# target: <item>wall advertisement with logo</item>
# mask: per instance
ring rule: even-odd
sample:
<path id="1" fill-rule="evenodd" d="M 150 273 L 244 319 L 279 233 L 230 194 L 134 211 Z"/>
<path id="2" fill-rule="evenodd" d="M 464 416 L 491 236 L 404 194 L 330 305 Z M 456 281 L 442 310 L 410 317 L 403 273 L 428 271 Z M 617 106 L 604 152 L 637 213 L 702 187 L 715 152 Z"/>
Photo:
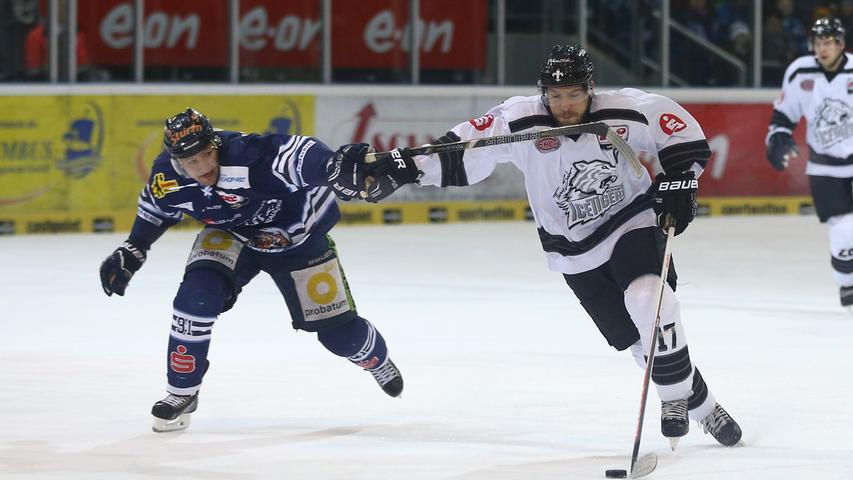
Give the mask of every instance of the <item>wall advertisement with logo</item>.
<path id="1" fill-rule="evenodd" d="M 270 96 L 268 95 L 216 96 L 124 95 L 120 96 L 0 96 L 0 234 L 79 232 L 128 230 L 135 216 L 137 196 L 148 178 L 151 164 L 162 149 L 163 120 L 190 105 L 208 115 L 216 128 L 242 131 L 314 134 L 314 96 Z"/>
<path id="2" fill-rule="evenodd" d="M 189 104 L 209 115 L 217 128 L 259 132 L 297 133 L 317 136 L 333 149 L 343 143 L 368 142 L 382 152 L 399 146 L 418 146 L 435 140 L 455 124 L 480 116 L 505 98 L 439 95 L 424 96 L 338 95 L 278 95 L 115 95 L 7 96 L 0 99 L 0 234 L 112 231 L 127 231 L 135 217 L 137 194 L 147 178 L 151 162 L 160 150 L 163 120 Z M 760 104 L 735 104 L 685 103 L 685 107 L 700 121 L 714 153 L 700 181 L 700 213 L 706 215 L 805 214 L 813 212 L 804 170 L 805 158 L 800 156 L 783 174 L 771 169 L 765 158 L 763 142 L 771 106 Z M 432 222 L 518 220 L 530 218 L 522 176 L 512 165 L 503 164 L 484 182 L 473 186 L 444 188 L 407 186 L 381 206 L 357 202 L 342 203 L 343 224 L 382 224 Z M 802 152 L 807 152 L 802 125 L 794 132 Z"/>
<path id="3" fill-rule="evenodd" d="M 245 65 L 264 67 L 320 67 L 322 50 L 322 0 L 292 0 L 277 2 L 257 0 L 241 0 L 239 13 L 240 55 Z M 186 0 L 181 2 L 148 1 L 145 7 L 143 26 L 146 65 L 226 66 L 228 62 L 228 3 L 221 0 Z M 332 63 L 335 68 L 398 68 L 407 66 L 410 47 L 409 2 L 397 0 L 336 1 L 332 9 Z M 486 2 L 460 2 L 456 0 L 432 0 L 420 3 L 416 43 L 419 47 L 422 69 L 482 70 L 485 66 L 487 13 Z M 88 34 L 90 56 L 93 64 L 110 65 L 126 65 L 133 52 L 133 2 L 126 0 L 102 0 L 88 3 L 86 14 L 79 17 L 80 30 Z"/>
<path id="4" fill-rule="evenodd" d="M 805 173 L 805 155 L 795 160 L 785 172 L 780 173 L 771 168 L 765 157 L 764 140 L 772 108 L 769 104 L 734 104 L 684 103 L 685 108 L 701 123 L 712 150 L 712 156 L 700 181 L 699 211 L 700 215 L 754 215 L 811 214 L 813 209 Z M 480 116 L 503 101 L 504 97 L 453 98 L 402 96 L 401 97 L 318 97 L 317 116 L 326 120 L 317 125 L 318 135 L 333 144 L 367 141 L 381 151 L 401 146 L 414 147 L 430 142 L 458 123 Z M 455 216 L 434 213 L 476 207 L 516 212 L 515 219 L 530 217 L 515 201 L 526 198 L 522 176 L 512 165 L 500 165 L 487 180 L 473 186 L 444 188 L 405 186 L 392 199 L 402 203 L 402 207 L 343 205 L 344 222 L 367 224 L 478 220 L 511 219 L 513 215 Z M 794 130 L 801 152 L 807 152 L 804 126 Z M 665 112 L 649 122 L 671 122 L 675 120 Z"/>

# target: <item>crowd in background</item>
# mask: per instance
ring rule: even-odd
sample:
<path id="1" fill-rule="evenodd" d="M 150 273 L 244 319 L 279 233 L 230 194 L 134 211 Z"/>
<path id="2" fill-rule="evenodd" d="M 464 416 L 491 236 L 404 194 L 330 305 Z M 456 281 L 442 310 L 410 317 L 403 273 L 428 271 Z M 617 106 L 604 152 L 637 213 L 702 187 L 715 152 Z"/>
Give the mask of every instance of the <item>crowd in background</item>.
<path id="1" fill-rule="evenodd" d="M 761 86 L 778 86 L 787 65 L 795 58 L 808 53 L 808 30 L 815 19 L 829 15 L 839 18 L 847 30 L 847 46 L 851 45 L 853 30 L 853 0 L 821 0 L 805 2 L 790 0 L 762 0 L 761 38 L 762 42 L 762 58 L 754 60 L 754 0 L 671 0 L 671 18 L 705 43 L 688 38 L 677 30 L 671 32 L 671 71 L 677 81 L 672 85 L 691 86 L 752 86 L 752 62 L 761 61 Z M 0 0 L 0 82 L 46 81 L 48 77 L 48 38 L 43 3 L 38 0 Z M 590 48 L 598 47 L 606 55 L 642 55 L 653 61 L 659 60 L 659 33 L 654 29 L 658 25 L 661 0 L 608 0 L 588 21 L 597 22 L 596 15 L 604 18 L 597 23 L 622 46 L 635 41 L 639 31 L 642 50 L 617 47 L 609 49 L 590 38 Z M 77 81 L 107 81 L 111 79 L 107 69 L 99 68 L 88 53 L 86 32 L 78 31 L 76 37 Z M 62 73 L 66 63 L 62 61 L 67 50 L 68 32 L 61 28 L 58 36 L 60 79 L 68 77 Z M 639 85 L 657 83 L 659 79 L 650 74 L 636 80 Z M 60 26 L 63 22 L 65 0 L 60 0 Z M 547 10 L 547 5 L 543 4 L 539 11 Z M 466 81 L 477 83 L 468 76 Z M 617 63 L 625 60 L 614 57 Z M 563 4 L 562 11 L 570 9 Z"/>
<path id="2" fill-rule="evenodd" d="M 797 57 L 808 54 L 808 35 L 811 24 L 819 17 L 834 16 L 841 20 L 847 31 L 847 45 L 851 46 L 850 37 L 853 27 L 853 0 L 844 0 L 797 2 L 793 0 L 763 0 L 761 25 L 762 51 L 762 86 L 779 86 L 786 67 Z M 721 48 L 749 65 L 752 60 L 754 6 L 752 0 L 683 0 L 672 4 L 672 18 L 688 27 L 691 32 Z M 685 76 L 690 85 L 725 86 L 734 84 L 730 69 L 713 60 L 707 51 L 694 42 L 673 42 L 673 63 Z"/>

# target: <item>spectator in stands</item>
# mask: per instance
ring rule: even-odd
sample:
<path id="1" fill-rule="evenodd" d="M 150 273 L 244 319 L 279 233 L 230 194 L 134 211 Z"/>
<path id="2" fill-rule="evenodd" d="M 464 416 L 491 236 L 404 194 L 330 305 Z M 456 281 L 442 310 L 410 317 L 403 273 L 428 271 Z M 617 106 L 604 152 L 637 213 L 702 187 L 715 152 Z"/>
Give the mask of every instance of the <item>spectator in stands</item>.
<path id="1" fill-rule="evenodd" d="M 0 81 L 19 81 L 24 80 L 24 44 L 27 34 L 37 22 L 39 17 L 39 9 L 37 0 L 0 0 Z"/>
<path id="2" fill-rule="evenodd" d="M 796 57 L 793 51 L 788 50 L 789 44 L 783 28 L 782 15 L 774 9 L 769 12 L 764 19 L 762 31 L 762 86 L 775 87 L 781 84 L 786 66 Z"/>
<path id="3" fill-rule="evenodd" d="M 745 22 L 741 21 L 735 21 L 728 27 L 728 40 L 727 49 L 741 60 L 748 63 L 750 61 L 753 36 L 749 28 Z"/>
<path id="4" fill-rule="evenodd" d="M 791 53 L 789 62 L 798 57 L 808 53 L 806 30 L 802 21 L 793 14 L 793 0 L 776 0 L 776 8 L 781 16 L 783 30 L 785 33 L 788 44 L 786 51 Z"/>
<path id="5" fill-rule="evenodd" d="M 714 74 L 714 67 L 713 62 L 709 60 L 708 50 L 693 40 L 674 40 L 672 44 L 672 62 L 675 74 L 682 77 L 691 85 L 697 86 L 717 84 Z M 688 0 L 687 8 L 673 9 L 673 18 L 687 28 L 698 37 L 709 42 L 713 42 L 713 31 L 714 21 L 707 0 Z"/>
<path id="6" fill-rule="evenodd" d="M 33 79 L 46 79 L 48 74 L 49 42 L 48 31 L 43 21 L 31 30 L 26 39 L 25 46 L 25 65 L 27 76 Z M 76 59 L 78 68 L 84 69 L 90 64 L 85 34 L 78 31 L 76 38 Z M 67 35 L 62 28 L 60 34 L 61 41 L 63 36 L 67 38 Z M 66 40 L 59 43 L 65 43 Z M 66 62 L 60 62 L 61 65 Z"/>
<path id="7" fill-rule="evenodd" d="M 49 72 L 49 48 L 50 42 L 46 19 L 41 19 L 27 36 L 24 48 L 25 54 L 25 67 L 27 77 L 31 79 L 46 79 Z M 109 75 L 105 70 L 93 67 L 90 58 L 86 33 L 78 29 L 75 38 L 77 80 L 88 81 L 109 81 Z M 59 80 L 64 81 L 68 80 L 68 61 L 67 57 L 69 37 L 68 32 L 68 21 L 67 17 L 68 7 L 65 0 L 60 0 L 57 7 L 59 30 L 58 36 Z"/>

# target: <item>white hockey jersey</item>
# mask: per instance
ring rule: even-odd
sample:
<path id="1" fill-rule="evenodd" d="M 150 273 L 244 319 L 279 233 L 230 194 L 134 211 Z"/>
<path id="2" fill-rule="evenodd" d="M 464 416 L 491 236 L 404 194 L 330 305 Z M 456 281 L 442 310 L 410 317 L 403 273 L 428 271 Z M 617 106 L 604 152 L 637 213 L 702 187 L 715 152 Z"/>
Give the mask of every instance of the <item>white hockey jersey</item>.
<path id="1" fill-rule="evenodd" d="M 774 110 L 768 137 L 778 131 L 792 132 L 802 116 L 807 120 L 807 141 L 810 151 L 806 174 L 813 175 L 845 178 L 853 177 L 853 95 L 853 55 L 846 53 L 838 72 L 826 72 L 812 55 L 803 56 L 791 63 L 787 69 L 783 80 L 781 97 L 774 102 Z"/>
<path id="2" fill-rule="evenodd" d="M 639 172 L 613 151 L 608 141 L 590 133 L 578 136 L 542 139 L 466 150 L 463 157 L 443 154 L 414 158 L 423 173 L 420 184 L 441 186 L 474 184 L 488 177 L 497 163 L 511 162 L 523 173 L 528 197 L 550 269 L 571 275 L 599 267 L 610 258 L 615 243 L 626 231 L 656 225 L 649 188 L 652 180 L 644 169 Z M 695 171 L 698 177 L 711 153 L 700 126 L 686 110 L 668 98 L 634 89 L 623 89 L 595 94 L 584 122 L 604 121 L 627 141 L 636 153 L 644 152 L 666 171 Z M 538 96 L 510 98 L 481 117 L 455 126 L 451 131 L 463 140 L 556 127 L 553 118 Z"/>

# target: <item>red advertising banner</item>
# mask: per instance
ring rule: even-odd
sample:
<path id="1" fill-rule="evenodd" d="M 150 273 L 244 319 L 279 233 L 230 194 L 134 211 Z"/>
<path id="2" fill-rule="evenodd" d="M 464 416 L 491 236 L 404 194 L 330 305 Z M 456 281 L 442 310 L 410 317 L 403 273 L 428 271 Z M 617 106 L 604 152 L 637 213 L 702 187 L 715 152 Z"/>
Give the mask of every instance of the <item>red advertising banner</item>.
<path id="1" fill-rule="evenodd" d="M 808 180 L 804 173 L 808 150 L 805 141 L 805 125 L 798 126 L 794 135 L 801 152 L 799 158 L 793 160 L 784 172 L 775 171 L 766 159 L 764 143 L 768 125 L 772 112 L 772 104 L 683 104 L 685 108 L 695 117 L 703 128 L 712 150 L 712 156 L 700 180 L 700 196 L 761 196 L 784 195 L 809 195 Z"/>
<path id="2" fill-rule="evenodd" d="M 228 61 L 229 18 L 227 0 L 146 0 L 143 24 L 146 64 L 158 66 L 226 66 Z M 319 67 L 322 45 L 321 0 L 289 0 L 283 1 L 241 0 L 239 21 L 241 65 L 271 67 Z M 332 16 L 332 61 L 335 68 L 407 68 L 411 40 L 407 0 L 334 1 Z M 485 1 L 431 0 L 420 4 L 420 17 L 415 31 L 423 69 L 481 69 L 485 66 L 487 10 Z M 89 43 L 88 49 L 93 65 L 124 65 L 131 64 L 134 34 L 133 2 L 126 0 L 79 1 L 78 23 Z"/>

